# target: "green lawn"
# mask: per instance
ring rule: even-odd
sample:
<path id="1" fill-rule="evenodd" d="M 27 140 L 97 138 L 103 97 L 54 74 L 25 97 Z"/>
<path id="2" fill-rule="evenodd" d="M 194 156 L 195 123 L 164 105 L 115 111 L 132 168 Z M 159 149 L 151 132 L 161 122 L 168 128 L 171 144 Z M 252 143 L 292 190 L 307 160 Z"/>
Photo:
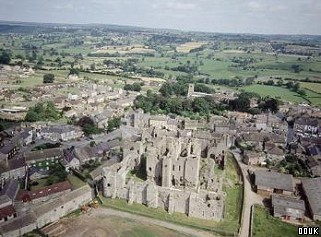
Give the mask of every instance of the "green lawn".
<path id="1" fill-rule="evenodd" d="M 297 236 L 298 232 L 297 226 L 292 225 L 284 222 L 277 218 L 275 218 L 269 214 L 267 210 L 263 209 L 265 208 L 260 206 L 255 206 L 254 210 L 253 229 L 253 237 L 265 237 L 269 236 L 274 237 L 293 237 Z"/>
<path id="2" fill-rule="evenodd" d="M 77 189 L 86 185 L 86 183 L 81 180 L 77 177 L 73 175 L 69 175 L 68 174 L 67 179 L 71 184 L 74 189 Z"/>
<path id="3" fill-rule="evenodd" d="M 36 185 L 31 185 L 31 189 L 32 191 L 35 190 L 43 188 L 47 186 L 47 179 L 45 178 L 41 179 L 39 179 L 35 182 L 39 183 Z"/>

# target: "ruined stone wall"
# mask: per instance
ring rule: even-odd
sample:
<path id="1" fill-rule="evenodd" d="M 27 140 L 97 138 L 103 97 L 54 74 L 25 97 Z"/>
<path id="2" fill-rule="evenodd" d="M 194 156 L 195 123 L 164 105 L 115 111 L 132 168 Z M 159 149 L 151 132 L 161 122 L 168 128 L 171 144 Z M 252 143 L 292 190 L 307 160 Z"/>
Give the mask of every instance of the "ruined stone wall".
<path id="1" fill-rule="evenodd" d="M 153 128 L 144 130 L 142 134 L 142 141 L 134 143 L 127 142 L 124 148 L 124 157 L 121 163 L 103 169 L 103 176 L 104 196 L 112 198 L 119 198 L 127 200 L 129 204 L 134 203 L 144 204 L 149 207 L 155 208 L 159 207 L 164 209 L 170 213 L 177 212 L 184 213 L 190 216 L 207 219 L 218 220 L 223 217 L 225 195 L 221 190 L 221 180 L 219 181 L 214 172 L 215 163 L 213 159 L 207 157 L 201 158 L 204 150 L 208 150 L 216 155 L 227 149 L 227 138 L 221 135 L 216 137 L 208 133 L 198 133 L 198 137 L 186 137 L 178 136 L 178 132 L 162 130 Z M 129 178 L 128 173 L 139 166 L 140 158 L 143 154 L 146 158 L 146 165 L 147 181 L 139 181 L 133 177 Z M 202 167 L 206 162 L 206 166 Z"/>

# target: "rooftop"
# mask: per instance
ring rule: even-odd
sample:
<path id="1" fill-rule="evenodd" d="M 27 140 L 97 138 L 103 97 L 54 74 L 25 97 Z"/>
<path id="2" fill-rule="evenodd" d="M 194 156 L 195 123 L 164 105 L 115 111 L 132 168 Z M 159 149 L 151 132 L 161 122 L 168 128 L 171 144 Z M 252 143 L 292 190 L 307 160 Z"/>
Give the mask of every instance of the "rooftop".
<path id="1" fill-rule="evenodd" d="M 21 201 L 30 201 L 36 199 L 37 199 L 51 195 L 57 193 L 69 190 L 71 190 L 71 185 L 68 181 L 64 181 L 64 182 L 57 183 L 43 188 L 32 191 L 22 190 L 20 190 L 17 196 L 16 200 Z"/>
<path id="2" fill-rule="evenodd" d="M 302 180 L 302 185 L 308 200 L 311 208 L 314 215 L 321 215 L 321 177 L 319 178 L 317 178 Z"/>
<path id="3" fill-rule="evenodd" d="M 294 191 L 293 176 L 289 174 L 284 174 L 275 172 L 271 172 L 260 170 L 258 170 L 254 172 L 255 176 L 255 185 L 260 186 L 270 187 L 271 188 L 280 189 L 293 192 Z"/>
<path id="4" fill-rule="evenodd" d="M 272 195 L 272 205 L 273 207 L 278 209 L 278 211 L 283 211 L 285 212 L 287 208 L 296 209 L 300 210 L 305 211 L 305 204 L 303 200 L 300 200 L 296 198 L 287 196 L 277 195 L 273 194 L 275 195 Z"/>

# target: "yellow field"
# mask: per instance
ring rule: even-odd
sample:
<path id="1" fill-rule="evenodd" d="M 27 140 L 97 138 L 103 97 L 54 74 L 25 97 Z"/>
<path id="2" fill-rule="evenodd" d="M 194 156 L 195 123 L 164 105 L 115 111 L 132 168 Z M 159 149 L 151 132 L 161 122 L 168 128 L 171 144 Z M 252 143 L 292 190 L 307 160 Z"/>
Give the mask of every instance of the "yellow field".
<path id="1" fill-rule="evenodd" d="M 166 82 L 166 80 L 161 78 L 157 78 L 147 77 L 140 77 L 141 80 L 145 82 L 153 81 L 156 82 Z"/>
<path id="2" fill-rule="evenodd" d="M 140 45 L 127 45 L 125 46 L 110 46 L 102 47 L 102 48 L 95 51 L 92 53 L 108 53 L 113 54 L 117 52 L 121 54 L 136 53 L 153 53 L 156 51 L 153 49 L 147 48 L 146 46 Z"/>
<path id="3" fill-rule="evenodd" d="M 245 51 L 241 50 L 225 50 L 222 52 L 227 53 L 238 53 L 242 54 L 243 53 L 247 53 Z"/>
<path id="4" fill-rule="evenodd" d="M 177 52 L 184 53 L 188 53 L 193 49 L 198 48 L 205 44 L 205 42 L 188 42 L 186 43 L 185 43 L 177 47 L 176 48 Z"/>

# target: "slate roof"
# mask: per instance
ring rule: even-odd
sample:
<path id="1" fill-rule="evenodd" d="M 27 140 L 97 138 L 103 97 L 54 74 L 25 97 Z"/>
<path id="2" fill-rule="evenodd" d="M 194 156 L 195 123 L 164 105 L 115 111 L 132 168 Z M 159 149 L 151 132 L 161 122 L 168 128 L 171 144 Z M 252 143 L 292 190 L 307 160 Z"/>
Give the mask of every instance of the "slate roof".
<path id="1" fill-rule="evenodd" d="M 0 192 L 0 197 L 1 195 L 5 195 L 7 196 L 11 199 L 14 199 L 16 195 L 19 188 L 19 182 L 16 180 L 11 180 L 5 184 L 3 188 Z"/>
<path id="2" fill-rule="evenodd" d="M 16 158 L 8 160 L 8 162 L 10 170 L 12 170 L 24 167 L 26 165 L 25 158 L 21 155 Z"/>
<path id="3" fill-rule="evenodd" d="M 319 178 L 308 179 L 302 180 L 302 185 L 306 195 L 311 209 L 314 215 L 321 215 L 321 177 Z"/>
<path id="4" fill-rule="evenodd" d="M 294 191 L 293 176 L 289 174 L 284 174 L 275 172 L 271 172 L 260 170 L 258 170 L 254 172 L 255 176 L 255 185 L 259 186 L 263 186 L 293 192 Z"/>
<path id="5" fill-rule="evenodd" d="M 294 209 L 303 211 L 304 213 L 305 209 L 305 204 L 303 200 L 298 200 L 297 198 L 286 196 L 277 195 L 273 194 L 272 197 L 272 204 L 274 211 L 275 212 L 276 212 L 283 215 L 289 215 L 290 213 L 290 209 Z"/>
<path id="6" fill-rule="evenodd" d="M 76 130 L 77 129 L 73 126 L 69 125 L 65 125 L 63 126 L 55 126 L 47 127 L 42 129 L 41 132 L 46 133 L 56 133 L 61 134 L 69 132 Z"/>
<path id="7" fill-rule="evenodd" d="M 62 157 L 63 153 L 61 149 L 59 148 L 50 148 L 52 149 L 48 149 L 42 150 L 29 152 L 24 154 L 26 161 L 39 160 L 43 160 L 47 158 L 56 157 Z"/>
<path id="8" fill-rule="evenodd" d="M 18 192 L 20 186 L 18 181 L 16 180 L 9 180 L 11 181 L 7 182 L 1 190 L 0 193 L 0 204 L 6 203 L 6 202 L 14 200 Z"/>
<path id="9" fill-rule="evenodd" d="M 13 144 L 9 142 L 6 142 L 1 145 L 0 146 L 0 153 L 4 154 L 8 154 L 13 150 L 15 146 Z"/>

